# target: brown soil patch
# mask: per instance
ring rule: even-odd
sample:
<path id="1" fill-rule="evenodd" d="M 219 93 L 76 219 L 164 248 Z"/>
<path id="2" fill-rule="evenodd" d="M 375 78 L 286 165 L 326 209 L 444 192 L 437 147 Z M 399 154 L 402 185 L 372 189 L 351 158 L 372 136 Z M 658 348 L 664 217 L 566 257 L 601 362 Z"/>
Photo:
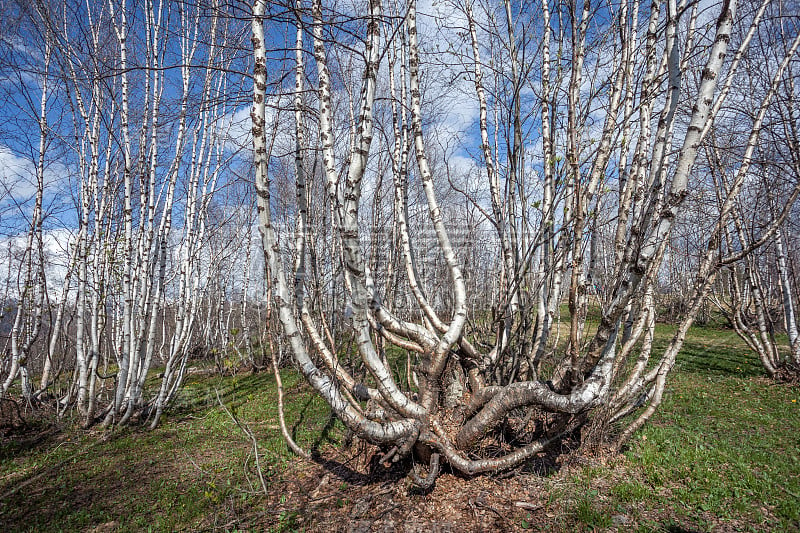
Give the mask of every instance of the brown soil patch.
<path id="1" fill-rule="evenodd" d="M 388 468 L 381 465 L 379 452 L 371 447 L 361 446 L 348 452 L 329 448 L 313 462 L 297 460 L 279 483 L 270 489 L 263 510 L 245 518 L 239 526 L 254 530 L 294 530 L 344 532 L 442 532 L 535 531 L 547 528 L 566 529 L 561 515 L 566 512 L 565 503 L 551 500 L 549 490 L 559 473 L 550 478 L 524 470 L 492 476 L 485 475 L 469 478 L 446 471 L 441 474 L 431 490 L 423 492 L 413 486 L 407 476 L 411 463 L 395 464 Z M 554 473 L 560 464 L 548 469 Z M 550 461 L 545 455 L 541 462 Z"/>

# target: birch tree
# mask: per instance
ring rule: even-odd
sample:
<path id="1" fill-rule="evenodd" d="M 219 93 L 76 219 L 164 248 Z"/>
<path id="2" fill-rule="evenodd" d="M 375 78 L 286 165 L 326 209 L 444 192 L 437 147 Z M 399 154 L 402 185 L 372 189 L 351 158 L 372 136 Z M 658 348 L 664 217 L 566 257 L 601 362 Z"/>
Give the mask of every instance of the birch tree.
<path id="1" fill-rule="evenodd" d="M 453 244 L 458 222 L 441 200 L 442 167 L 434 166 L 425 117 L 424 48 L 431 29 L 420 26 L 415 0 L 397 6 L 370 0 L 362 23 L 344 20 L 320 0 L 313 0 L 297 21 L 312 34 L 320 149 L 333 237 L 341 252 L 347 329 L 358 364 L 353 364 L 328 336 L 322 316 L 307 306 L 306 193 L 301 168 L 296 169 L 295 264 L 285 262 L 279 248 L 266 137 L 265 105 L 268 68 L 264 24 L 265 2 L 253 3 L 252 36 L 255 61 L 252 114 L 255 176 L 260 230 L 284 338 L 301 373 L 350 431 L 384 448 L 384 463 L 412 454 L 417 464 L 410 474 L 419 486 L 431 486 L 444 463 L 466 475 L 513 467 L 563 438 L 580 434 L 585 444 L 605 438 L 618 447 L 657 410 L 678 351 L 720 268 L 719 242 L 750 166 L 767 109 L 796 50 L 798 41 L 793 33 L 749 124 L 750 133 L 729 186 L 721 192 L 721 203 L 675 335 L 661 353 L 654 349 L 655 304 L 660 269 L 673 228 L 697 179 L 694 164 L 720 109 L 735 88 L 732 82 L 754 34 L 760 31 L 769 2 L 739 10 L 733 0 L 714 5 L 714 18 L 687 3 L 629 1 L 600 6 L 590 2 L 543 4 L 530 16 L 511 4 L 459 4 L 462 45 L 472 53 L 458 55 L 478 106 L 479 168 L 488 203 L 471 202 L 494 232 L 499 281 L 479 315 L 470 318 L 462 255 Z M 402 253 L 403 280 L 416 309 L 400 314 L 388 303 L 363 250 L 370 230 L 358 223 L 365 183 L 375 181 L 375 117 L 385 104 L 391 107 L 393 124 L 394 227 Z M 362 84 L 356 99 L 339 90 L 333 77 L 337 27 L 360 35 Z M 408 200 L 412 186 L 420 188 L 433 238 L 423 245 L 409 229 Z M 420 276 L 420 246 L 433 246 L 447 273 L 432 283 Z M 566 294 L 569 316 L 566 346 L 554 341 L 562 293 Z M 506 64 L 507 93 L 487 85 L 486 70 Z M 408 355 L 409 378 L 404 382 L 384 344 Z M 356 103 L 347 128 L 336 110 L 339 96 Z M 602 260 L 608 285 L 599 299 L 593 287 Z M 536 115 L 523 108 L 523 88 L 532 86 Z M 518 25 L 531 20 L 538 39 L 522 40 Z M 601 311 L 599 325 L 585 322 L 589 300 Z M 529 132 L 541 141 L 541 152 L 530 152 L 522 139 Z M 599 212 L 612 213 L 612 220 L 600 220 Z M 337 132 L 350 130 L 346 144 Z M 488 327 L 474 326 L 489 315 Z"/>
<path id="2" fill-rule="evenodd" d="M 794 76 L 789 76 L 770 111 L 764 134 L 770 141 L 760 148 L 760 157 L 751 170 L 750 185 L 732 211 L 732 218 L 725 232 L 725 240 L 719 244 L 730 251 L 730 260 L 725 261 L 727 275 L 713 298 L 736 332 L 757 356 L 770 377 L 791 382 L 796 379 L 800 357 L 796 319 L 796 295 L 790 275 L 786 231 L 800 187 L 797 126 L 794 112 L 796 98 Z M 717 142 L 709 150 L 714 163 L 712 173 L 722 188 L 728 188 L 730 180 L 725 164 L 726 154 L 721 142 Z M 786 331 L 788 343 L 786 354 L 776 338 L 775 331 Z M 780 302 L 778 308 L 783 320 L 779 324 L 774 307 L 774 301 Z M 748 204 L 762 207 L 749 210 Z M 741 250 L 753 250 L 750 254 L 744 255 Z"/>
<path id="3" fill-rule="evenodd" d="M 45 254 L 43 236 L 45 177 L 50 134 L 48 123 L 48 103 L 50 99 L 50 82 L 49 69 L 52 57 L 51 39 L 44 39 L 38 83 L 39 87 L 38 112 L 34 111 L 32 98 L 28 100 L 35 115 L 38 128 L 38 148 L 35 153 L 34 198 L 20 259 L 16 287 L 18 295 L 15 308 L 13 323 L 10 334 L 10 365 L 0 385 L 0 396 L 5 396 L 17 377 L 19 377 L 22 396 L 30 403 L 33 391 L 32 377 L 28 369 L 29 360 L 34 354 L 32 348 L 42 332 L 42 325 L 47 288 L 45 274 Z M 11 264 L 12 259 L 9 253 L 8 260 Z"/>
<path id="4" fill-rule="evenodd" d="M 725 274 L 714 295 L 713 300 L 737 333 L 757 355 L 767 373 L 773 378 L 792 380 L 798 371 L 797 332 L 794 306 L 795 302 L 787 259 L 786 228 L 793 217 L 793 208 L 800 185 L 798 170 L 796 108 L 796 62 L 790 59 L 797 47 L 797 20 L 777 18 L 768 20 L 769 31 L 756 35 L 752 52 L 741 59 L 746 66 L 736 81 L 746 88 L 733 100 L 709 135 L 706 158 L 719 196 L 743 179 L 742 192 L 731 208 L 731 217 L 723 231 L 724 238 L 718 242 L 721 251 Z M 752 101 L 760 97 L 765 102 L 758 108 L 748 142 L 742 143 L 741 116 L 753 116 Z M 765 60 L 786 73 L 781 81 L 774 76 L 769 84 L 755 65 L 763 65 Z M 788 335 L 788 355 L 784 354 L 775 337 L 775 329 L 783 329 Z M 752 163 L 738 169 L 741 146 L 754 153 Z M 761 135 L 763 142 L 751 148 L 753 135 Z M 779 324 L 775 311 L 783 317 L 783 324 Z M 771 302 L 780 301 L 777 311 Z"/>
<path id="5" fill-rule="evenodd" d="M 239 152 L 230 142 L 235 108 L 227 94 L 234 89 L 238 23 L 218 2 L 202 6 L 164 2 L 91 2 L 79 5 L 41 1 L 30 6 L 14 3 L 18 33 L 43 46 L 44 54 L 9 40 L 9 68 L 35 73 L 36 87 L 21 82 L 8 101 L 42 101 L 34 114 L 40 135 L 38 158 L 31 163 L 36 187 L 25 228 L 14 227 L 15 241 L 28 243 L 19 262 L 20 296 L 14 354 L 3 374 L 3 395 L 20 375 L 27 396 L 32 390 L 28 366 L 41 373 L 37 396 L 42 399 L 59 394 L 59 414 L 76 407 L 87 426 L 97 422 L 126 423 L 151 416 L 154 425 L 180 389 L 196 330 L 201 296 L 230 258 L 209 258 L 209 210 L 216 192 L 230 179 L 231 162 Z M 53 290 L 53 320 L 43 329 L 42 316 L 48 314 L 43 221 L 46 165 L 56 163 L 74 201 L 60 205 L 67 265 L 58 297 Z M 146 381 L 156 363 L 164 365 L 160 387 L 146 391 Z M 18 276 L 9 264 L 8 282 Z M 216 272 L 203 264 L 215 260 Z"/>

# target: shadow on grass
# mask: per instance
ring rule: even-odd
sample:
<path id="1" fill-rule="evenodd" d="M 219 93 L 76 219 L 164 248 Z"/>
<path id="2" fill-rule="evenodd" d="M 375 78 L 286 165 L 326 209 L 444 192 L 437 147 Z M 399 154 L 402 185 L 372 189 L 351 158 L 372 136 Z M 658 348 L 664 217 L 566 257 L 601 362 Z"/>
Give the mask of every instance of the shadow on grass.
<path id="1" fill-rule="evenodd" d="M 110 530 L 129 520 L 125 527 L 139 529 L 152 526 L 158 529 L 169 529 L 169 523 L 180 523 L 197 511 L 199 506 L 191 502 L 203 501 L 203 484 L 175 474 L 181 471 L 181 458 L 171 450 L 180 446 L 177 432 L 159 432 L 160 449 L 151 434 L 138 430 L 110 433 L 101 439 L 75 446 L 62 446 L 64 453 L 23 477 L 0 486 L 0 523 L 4 524 L 4 531 L 46 531 L 55 529 L 70 530 L 85 530 L 99 524 L 108 524 Z"/>
<path id="2" fill-rule="evenodd" d="M 81 430 L 76 421 L 66 420 L 55 423 L 43 413 L 32 412 L 21 426 L 0 433 L 0 461 L 5 462 L 0 479 L 0 531 L 88 530 L 97 525 L 108 525 L 109 528 L 170 530 L 218 513 L 230 514 L 234 500 L 225 479 L 232 471 L 204 466 L 220 459 L 232 459 L 240 448 L 245 455 L 248 448 L 244 440 L 224 440 L 205 428 L 202 419 L 218 407 L 217 393 L 227 407 L 237 409 L 255 397 L 259 401 L 274 388 L 271 374 L 256 374 L 230 378 L 193 378 L 179 395 L 173 407 L 155 430 L 147 430 L 147 422 L 122 428 Z"/>
<path id="3" fill-rule="evenodd" d="M 734 376 L 746 378 L 764 376 L 765 372 L 758 358 L 732 330 L 703 327 L 693 327 L 689 331 L 676 360 L 676 367 L 682 371 L 708 376 Z M 655 348 L 657 353 L 663 350 L 671 339 L 674 331 L 670 326 L 661 328 Z"/>
<path id="4" fill-rule="evenodd" d="M 314 401 L 314 395 L 309 395 L 307 399 L 303 403 L 299 410 L 299 415 L 295 421 L 292 425 L 290 433 L 293 439 L 297 441 L 297 432 L 300 427 L 306 422 L 306 417 L 308 413 L 309 408 Z M 316 442 L 314 446 L 318 446 L 319 442 Z"/>
<path id="5" fill-rule="evenodd" d="M 235 410 L 247 403 L 252 396 L 263 393 L 265 389 L 273 387 L 274 379 L 271 373 L 254 373 L 237 376 L 199 376 L 189 380 L 179 392 L 173 404 L 169 407 L 168 416 L 174 419 L 180 419 L 189 416 L 194 416 L 215 408 L 219 405 L 217 394 L 229 409 Z"/>
<path id="6" fill-rule="evenodd" d="M 54 422 L 30 422 L 20 427 L 8 428 L 0 432 L 0 461 L 7 461 L 43 448 L 48 448 L 57 445 L 62 429 Z"/>
<path id="7" fill-rule="evenodd" d="M 764 370 L 756 356 L 741 349 L 734 350 L 728 345 L 711 345 L 688 338 L 677 358 L 676 365 L 680 369 L 688 372 L 706 375 L 749 377 L 765 376 Z"/>
<path id="8" fill-rule="evenodd" d="M 698 530 L 691 529 L 687 529 L 679 525 L 671 524 L 665 525 L 665 531 L 668 533 L 699 533 Z"/>

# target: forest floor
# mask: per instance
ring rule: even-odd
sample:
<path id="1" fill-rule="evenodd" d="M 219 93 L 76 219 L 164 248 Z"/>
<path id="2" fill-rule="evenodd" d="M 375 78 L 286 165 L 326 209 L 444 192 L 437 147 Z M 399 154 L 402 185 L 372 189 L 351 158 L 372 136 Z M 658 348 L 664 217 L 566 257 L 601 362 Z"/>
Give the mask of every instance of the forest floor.
<path id="1" fill-rule="evenodd" d="M 325 405 L 287 371 L 284 384 L 293 399 L 287 406 L 287 416 L 299 443 L 318 452 L 313 463 L 290 455 L 278 432 L 274 380 L 269 372 L 225 377 L 193 375 L 178 407 L 157 429 L 83 430 L 65 420 L 55 424 L 47 413 L 21 411 L 21 419 L 4 405 L 0 431 L 0 531 L 356 531 L 441 532 L 553 530 L 652 531 L 800 531 L 800 387 L 771 383 L 732 331 L 709 328 L 693 328 L 681 353 L 662 408 L 622 455 L 582 455 L 565 449 L 552 452 L 516 471 L 468 479 L 445 471 L 429 493 L 416 492 L 405 477 L 408 465 L 378 466 L 373 448 L 361 444 L 343 445 L 341 428 L 331 420 Z M 256 465 L 253 442 L 219 405 L 218 398 L 256 437 L 259 461 Z M 666 343 L 670 327 L 659 325 L 659 338 Z"/>

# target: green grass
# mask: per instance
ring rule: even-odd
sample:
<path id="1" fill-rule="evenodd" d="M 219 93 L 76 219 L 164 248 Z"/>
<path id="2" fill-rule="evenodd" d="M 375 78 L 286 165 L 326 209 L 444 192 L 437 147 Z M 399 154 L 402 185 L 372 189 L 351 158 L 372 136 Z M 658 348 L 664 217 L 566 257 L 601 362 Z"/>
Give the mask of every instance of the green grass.
<path id="1" fill-rule="evenodd" d="M 634 437 L 621 466 L 599 469 L 585 469 L 577 476 L 575 494 L 569 513 L 573 524 L 589 529 L 610 527 L 613 517 L 624 517 L 625 529 L 659 530 L 682 529 L 697 530 L 800 531 L 800 390 L 796 387 L 774 384 L 766 379 L 755 357 L 731 330 L 696 327 L 690 331 L 667 388 L 663 405 L 647 426 Z M 665 345 L 674 330 L 670 326 L 658 325 L 658 344 Z"/>
<path id="2" fill-rule="evenodd" d="M 753 383 L 750 379 L 733 376 L 718 376 L 687 373 L 676 373 L 671 391 L 659 415 L 639 436 L 629 453 L 632 460 L 642 466 L 647 483 L 663 487 L 667 493 L 655 502 L 678 504 L 686 515 L 701 522 L 706 512 L 724 521 L 743 519 L 748 523 L 786 530 L 800 524 L 797 503 L 800 499 L 800 463 L 797 455 L 800 448 L 800 426 L 798 422 L 797 389 Z"/>
<path id="3" fill-rule="evenodd" d="M 182 392 L 176 409 L 153 431 L 131 428 L 105 432 L 87 432 L 70 428 L 54 431 L 37 440 L 25 439 L 0 446 L 0 497 L 0 528 L 4 531 L 77 531 L 105 524 L 110 529 L 125 531 L 164 531 L 213 527 L 235 522 L 238 515 L 257 504 L 261 491 L 250 442 L 218 404 L 217 392 L 231 411 L 254 432 L 258 440 L 261 464 L 268 483 L 279 483 L 291 455 L 278 430 L 276 389 L 271 373 L 221 378 L 192 378 Z M 337 426 L 321 435 L 329 421 L 329 410 L 323 401 L 311 395 L 295 374 L 286 372 L 284 390 L 294 392 L 295 401 L 287 404 L 286 415 L 296 439 L 304 446 L 310 447 L 335 440 L 340 431 Z"/>
<path id="4" fill-rule="evenodd" d="M 265 529 L 293 532 L 309 526 L 302 510 L 284 503 L 283 490 L 297 476 L 302 476 L 281 437 L 277 423 L 276 390 L 271 373 L 225 377 L 192 376 L 174 408 L 154 431 L 134 427 L 107 432 L 79 430 L 65 422 L 58 429 L 34 420 L 24 437 L 0 440 L 0 531 L 72 531 L 93 530 L 141 531 Z M 685 530 L 800 531 L 800 389 L 768 382 L 755 358 L 731 330 L 698 327 L 691 329 L 668 385 L 663 406 L 646 427 L 635 436 L 622 456 L 594 458 L 528 483 L 543 485 L 541 511 L 519 511 L 515 524 L 519 530 Z M 308 448 L 336 443 L 343 431 L 331 421 L 328 407 L 290 371 L 284 372 L 288 422 L 298 442 Z M 266 484 L 273 497 L 263 496 L 250 441 L 217 403 L 217 392 L 231 411 L 256 434 Z M 339 495 L 326 502 L 333 514 L 353 503 L 352 486 L 342 481 L 330 481 L 341 485 Z M 657 325 L 657 345 L 664 346 L 670 338 L 672 327 Z"/>

